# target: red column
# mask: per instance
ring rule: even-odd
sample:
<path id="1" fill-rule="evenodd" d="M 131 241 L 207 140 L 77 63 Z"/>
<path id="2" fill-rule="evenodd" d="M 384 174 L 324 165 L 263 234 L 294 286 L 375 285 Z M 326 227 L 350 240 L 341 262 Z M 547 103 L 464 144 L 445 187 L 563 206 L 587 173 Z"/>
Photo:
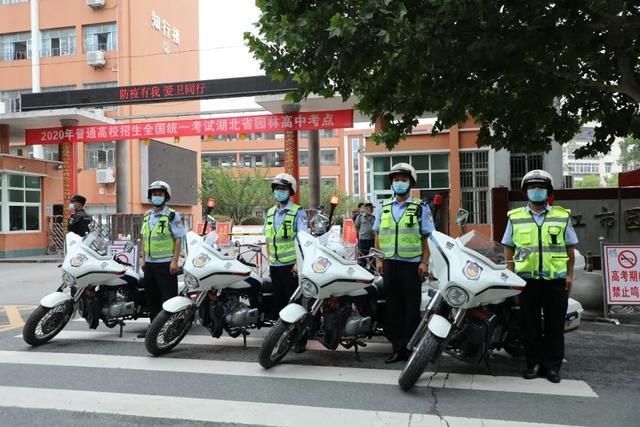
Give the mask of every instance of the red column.
<path id="1" fill-rule="evenodd" d="M 75 144 L 71 143 L 61 143 L 59 146 L 60 159 L 63 167 L 63 199 L 65 206 L 72 195 L 77 191 L 76 186 L 76 180 L 77 170 L 75 150 L 76 150 Z M 68 222 L 69 212 L 66 208 L 63 211 L 63 223 L 65 227 L 65 233 Z"/>
<path id="2" fill-rule="evenodd" d="M 286 131 L 284 138 L 284 156 L 285 172 L 293 176 L 298 184 L 298 190 L 300 189 L 299 170 L 299 158 L 298 135 L 298 131 Z M 299 203 L 299 192 L 297 190 L 293 200 L 294 203 Z"/>
<path id="3" fill-rule="evenodd" d="M 0 154 L 8 154 L 9 152 L 9 125 L 4 124 L 0 124 Z"/>

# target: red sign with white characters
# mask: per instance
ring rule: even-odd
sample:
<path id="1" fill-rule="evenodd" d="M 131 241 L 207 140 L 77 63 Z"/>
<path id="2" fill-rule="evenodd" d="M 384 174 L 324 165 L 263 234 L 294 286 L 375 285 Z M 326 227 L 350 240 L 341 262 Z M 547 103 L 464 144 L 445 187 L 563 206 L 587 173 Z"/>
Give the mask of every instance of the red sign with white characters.
<path id="1" fill-rule="evenodd" d="M 26 145 L 55 144 L 66 142 L 70 143 L 81 142 L 98 142 L 120 140 L 196 136 L 223 134 L 239 134 L 248 133 L 349 128 L 353 126 L 353 110 L 337 110 L 331 111 L 304 112 L 291 114 L 283 114 L 231 117 L 204 119 L 104 125 L 100 125 L 30 129 L 25 130 Z"/>

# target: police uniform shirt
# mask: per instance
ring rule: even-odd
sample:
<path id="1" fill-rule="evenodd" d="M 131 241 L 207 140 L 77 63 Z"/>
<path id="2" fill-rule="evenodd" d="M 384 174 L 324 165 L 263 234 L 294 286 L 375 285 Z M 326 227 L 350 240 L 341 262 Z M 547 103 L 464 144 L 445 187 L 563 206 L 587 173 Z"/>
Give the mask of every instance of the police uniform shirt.
<path id="1" fill-rule="evenodd" d="M 274 226 L 277 233 L 287 213 L 291 208 L 293 204 L 290 199 L 282 209 L 277 204 L 274 216 Z M 301 207 L 297 210 L 296 219 L 296 227 L 295 231 L 298 232 L 303 231 L 308 233 L 307 219 L 307 215 L 305 210 Z M 283 264 L 277 261 L 270 264 L 270 265 L 275 266 L 292 265 L 290 264 Z M 266 228 L 267 224 L 265 223 L 263 230 L 263 234 L 266 234 Z"/>
<path id="2" fill-rule="evenodd" d="M 571 220 L 569 218 L 565 232 L 565 241 L 567 246 L 574 246 L 578 244 L 578 239 Z M 547 213 L 551 211 L 554 207 L 547 204 L 544 210 L 537 212 L 531 210 L 529 205 L 526 206 L 526 210 L 531 214 L 538 227 L 543 223 Z M 512 237 L 513 231 L 513 226 L 509 218 L 501 243 L 506 246 L 515 247 Z"/>
<path id="3" fill-rule="evenodd" d="M 420 233 L 424 236 L 430 235 L 435 229 L 432 213 L 428 205 L 420 202 L 421 209 L 420 226 Z M 399 221 L 408 206 L 408 203 L 414 201 L 411 196 L 402 203 L 398 201 L 397 197 L 394 197 L 391 203 L 392 214 L 395 221 Z M 386 201 L 382 201 L 376 208 L 374 213 L 375 219 L 373 229 L 376 233 L 379 232 L 383 205 Z M 422 262 L 422 257 L 420 256 L 409 259 L 399 257 L 397 254 L 387 259 L 411 262 Z"/>
<path id="4" fill-rule="evenodd" d="M 89 227 L 92 221 L 92 217 L 83 209 L 81 209 L 72 214 L 69 218 L 68 223 L 68 231 L 73 232 L 81 236 L 86 235 L 90 231 Z"/>
<path id="5" fill-rule="evenodd" d="M 181 239 L 187 234 L 180 214 L 176 210 L 174 218 L 169 224 L 169 227 L 174 239 Z M 149 214 L 149 230 L 152 230 L 162 216 L 169 216 L 169 209 L 166 205 L 161 211 L 156 212 L 155 210 L 151 210 Z M 174 258 L 152 259 L 147 254 L 144 262 L 153 262 L 157 263 L 170 262 Z"/>

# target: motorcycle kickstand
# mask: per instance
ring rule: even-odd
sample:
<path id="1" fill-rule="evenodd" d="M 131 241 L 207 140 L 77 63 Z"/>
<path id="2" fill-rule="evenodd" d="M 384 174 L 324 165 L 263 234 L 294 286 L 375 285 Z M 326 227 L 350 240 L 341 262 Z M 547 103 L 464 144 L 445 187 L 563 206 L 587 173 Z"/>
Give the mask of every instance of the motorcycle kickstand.
<path id="1" fill-rule="evenodd" d="M 246 331 L 242 331 L 243 341 L 243 349 L 245 349 L 246 351 L 247 345 L 247 337 L 248 333 Z"/>
<path id="2" fill-rule="evenodd" d="M 125 325 L 124 321 L 119 319 L 118 324 L 120 326 L 119 333 L 119 338 L 122 338 L 123 334 L 123 328 Z"/>

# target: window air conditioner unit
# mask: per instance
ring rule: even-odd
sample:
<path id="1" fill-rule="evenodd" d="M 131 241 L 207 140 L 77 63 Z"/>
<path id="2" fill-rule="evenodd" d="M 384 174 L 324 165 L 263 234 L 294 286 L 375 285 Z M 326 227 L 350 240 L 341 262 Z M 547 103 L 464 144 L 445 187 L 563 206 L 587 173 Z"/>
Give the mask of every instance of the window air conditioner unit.
<path id="1" fill-rule="evenodd" d="M 106 0 L 86 0 L 86 4 L 91 7 L 94 8 L 101 8 L 105 6 L 105 4 Z"/>
<path id="2" fill-rule="evenodd" d="M 95 50 L 97 51 L 93 51 L 87 52 L 87 64 L 93 67 L 102 67 L 106 64 L 105 53 L 106 52 L 99 50 Z"/>
<path id="3" fill-rule="evenodd" d="M 114 172 L 112 168 L 108 168 L 104 169 L 97 169 L 96 172 L 96 182 L 99 184 L 107 184 L 114 183 L 115 181 Z"/>

